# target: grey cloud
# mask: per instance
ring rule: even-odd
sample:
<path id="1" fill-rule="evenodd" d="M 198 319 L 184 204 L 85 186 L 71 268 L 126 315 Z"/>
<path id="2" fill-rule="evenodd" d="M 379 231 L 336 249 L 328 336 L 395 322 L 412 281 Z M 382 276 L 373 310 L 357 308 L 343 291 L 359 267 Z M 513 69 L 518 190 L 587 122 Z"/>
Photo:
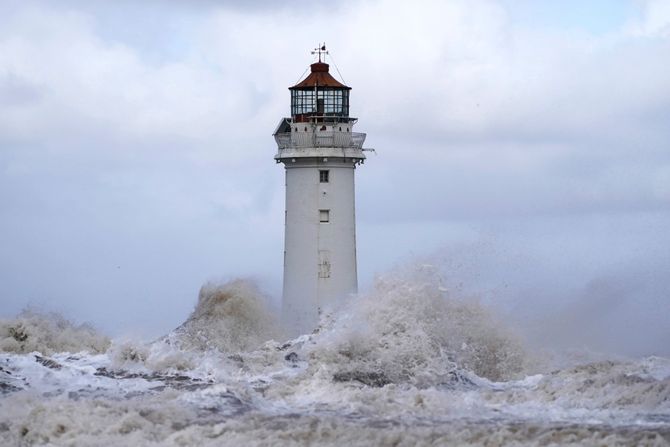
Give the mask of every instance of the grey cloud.
<path id="1" fill-rule="evenodd" d="M 9 313 L 34 300 L 99 323 L 110 314 L 106 329 L 139 327 L 147 317 L 154 335 L 176 323 L 190 309 L 201 282 L 213 276 L 256 275 L 278 289 L 281 272 L 283 201 L 282 167 L 274 164 L 271 131 L 288 109 L 287 89 L 309 63 L 313 40 L 327 40 L 352 92 L 352 112 L 361 119 L 356 129 L 368 133 L 368 145 L 378 150 L 357 173 L 361 283 L 369 284 L 373 274 L 408 256 L 486 234 L 496 234 L 500 241 L 478 247 L 488 262 L 472 260 L 471 250 L 460 250 L 461 262 L 472 262 L 479 274 L 460 273 L 467 284 L 499 283 L 505 274 L 522 289 L 523 278 L 494 268 L 510 259 L 496 256 L 509 243 L 519 255 L 517 270 L 543 279 L 527 287 L 560 288 L 562 282 L 546 272 L 556 271 L 568 289 L 540 300 L 545 306 L 579 297 L 590 280 L 608 276 L 608 264 L 631 259 L 634 252 L 670 244 L 663 230 L 669 214 L 670 166 L 667 119 L 670 109 L 669 69 L 664 58 L 670 42 L 664 34 L 643 37 L 617 31 L 615 36 L 547 36 L 540 30 L 515 29 L 498 3 L 428 2 L 420 10 L 406 2 L 384 1 L 309 7 L 298 12 L 294 4 L 225 2 L 130 2 L 6 3 L 0 26 L 0 242 L 3 247 L 0 297 Z M 568 267 L 593 251 L 600 267 L 583 276 Z M 667 259 L 654 254 L 647 258 L 659 269 L 669 266 Z M 647 300 L 663 292 L 660 283 L 640 294 Z M 561 255 L 566 239 L 580 248 Z M 629 284 L 638 284 L 641 273 L 633 271 Z M 146 315 L 159 306 L 165 311 L 152 317 Z M 608 245 L 623 247 L 621 252 L 604 250 Z M 132 319 L 116 308 L 121 301 Z M 640 238 L 620 240 L 635 231 Z M 621 296 L 637 296 L 624 287 Z"/>
<path id="2" fill-rule="evenodd" d="M 26 105 L 30 105 L 40 101 L 44 94 L 43 89 L 27 80 L 15 75 L 10 72 L 0 78 L 0 103 L 5 107 L 20 107 Z"/>

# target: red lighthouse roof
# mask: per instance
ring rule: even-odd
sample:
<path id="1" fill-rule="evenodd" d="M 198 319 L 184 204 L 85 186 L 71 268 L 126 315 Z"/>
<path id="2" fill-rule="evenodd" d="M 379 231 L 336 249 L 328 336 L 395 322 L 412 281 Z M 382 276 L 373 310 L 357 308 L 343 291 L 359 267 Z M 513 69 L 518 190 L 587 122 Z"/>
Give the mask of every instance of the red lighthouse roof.
<path id="1" fill-rule="evenodd" d="M 318 62 L 311 64 L 311 72 L 304 80 L 289 88 L 290 90 L 297 89 L 307 89 L 317 87 L 327 87 L 351 90 L 351 88 L 341 83 L 329 74 L 329 65 L 323 62 Z"/>

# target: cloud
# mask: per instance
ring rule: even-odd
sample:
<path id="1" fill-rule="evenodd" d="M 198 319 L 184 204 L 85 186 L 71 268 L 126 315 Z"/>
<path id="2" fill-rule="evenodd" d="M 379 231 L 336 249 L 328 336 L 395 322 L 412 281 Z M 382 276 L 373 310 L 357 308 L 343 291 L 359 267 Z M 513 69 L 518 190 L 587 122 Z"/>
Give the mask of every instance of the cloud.
<path id="1" fill-rule="evenodd" d="M 118 298 L 149 309 L 164 300 L 188 308 L 201 281 L 212 275 L 254 274 L 280 281 L 283 195 L 282 169 L 272 159 L 276 147 L 270 135 L 278 120 L 288 113 L 288 90 L 311 61 L 309 49 L 324 39 L 332 52 L 331 69 L 352 86 L 352 113 L 360 119 L 356 129 L 368 133 L 367 144 L 378 150 L 357 173 L 359 230 L 371 240 L 362 243 L 367 273 L 389 262 L 388 238 L 407 251 L 465 234 L 499 230 L 505 222 L 516 221 L 523 231 L 533 231 L 553 219 L 561 222 L 544 243 L 574 231 L 587 252 L 591 227 L 576 225 L 574 219 L 663 219 L 668 215 L 669 171 L 670 66 L 664 61 L 670 45 L 665 2 L 642 3 L 639 16 L 605 32 L 567 31 L 519 25 L 506 2 L 428 1 L 417 5 L 397 0 L 376 0 L 303 7 L 295 3 L 248 7 L 239 2 L 64 2 L 6 2 L 0 18 L 0 241 L 5 250 L 2 294 L 16 307 L 34 297 L 53 297 L 84 310 L 92 295 L 108 311 Z M 640 245 L 668 243 L 664 233 L 654 226 Z"/>
<path id="2" fill-rule="evenodd" d="M 627 26 L 627 31 L 634 36 L 653 37 L 666 37 L 670 36 L 670 6 L 666 1 L 660 0 L 645 0 L 641 2 L 643 4 L 641 18 L 636 18 L 630 21 Z"/>

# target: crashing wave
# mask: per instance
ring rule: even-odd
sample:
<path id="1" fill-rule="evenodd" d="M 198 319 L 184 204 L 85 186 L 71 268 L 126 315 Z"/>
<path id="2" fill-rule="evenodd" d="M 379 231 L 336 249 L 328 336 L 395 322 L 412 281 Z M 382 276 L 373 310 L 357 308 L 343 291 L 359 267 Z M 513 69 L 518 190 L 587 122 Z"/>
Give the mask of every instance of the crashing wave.
<path id="1" fill-rule="evenodd" d="M 422 268 L 416 270 L 403 272 L 377 279 L 372 292 L 353 301 L 330 321 L 324 321 L 322 326 L 312 338 L 303 355 L 315 362 L 340 366 L 335 376 L 340 380 L 347 377 L 366 376 L 375 384 L 405 382 L 428 385 L 453 381 L 457 370 L 468 370 L 478 376 L 495 381 L 519 377 L 529 364 L 528 356 L 520 339 L 496 320 L 492 314 L 476 302 L 451 296 L 441 284 L 440 277 L 431 270 Z"/>
<path id="2" fill-rule="evenodd" d="M 99 333 L 89 324 L 76 325 L 55 313 L 43 313 L 33 310 L 24 310 L 16 318 L 0 320 L 0 351 L 23 354 L 36 351 L 47 355 L 57 352 L 76 352 L 85 351 L 93 353 L 101 353 L 106 351 L 110 344 L 109 338 Z"/>
<path id="3" fill-rule="evenodd" d="M 251 352 L 268 340 L 281 338 L 281 329 L 273 314 L 268 308 L 266 298 L 253 281 L 238 279 L 223 284 L 209 283 L 203 285 L 199 293 L 198 301 L 191 315 L 177 328 L 168 334 L 151 343 L 143 343 L 128 339 L 115 341 L 109 351 L 114 368 L 131 369 L 143 367 L 153 371 L 184 371 L 199 367 L 203 369 L 220 370 L 226 367 L 220 363 L 236 357 L 236 353 Z M 219 355 L 209 356 L 210 351 Z"/>
<path id="4" fill-rule="evenodd" d="M 267 445 L 278 442 L 327 445 L 438 444 L 478 445 L 494 443 L 528 445 L 572 444 L 663 445 L 670 437 L 670 359 L 650 358 L 639 361 L 606 360 L 578 364 L 541 374 L 520 339 L 477 301 L 457 296 L 446 289 L 434 271 L 423 267 L 380 277 L 371 291 L 325 317 L 315 332 L 282 343 L 281 333 L 258 288 L 247 280 L 203 287 L 195 310 L 179 328 L 153 343 L 116 340 L 104 354 L 47 354 L 63 350 L 103 352 L 110 342 L 92 344 L 100 336 L 84 327 L 55 323 L 63 318 L 23 316 L 2 324 L 0 332 L 16 352 L 41 351 L 43 355 L 3 354 L 0 369 L 0 445 L 145 445 Z M 58 341 L 58 336 L 80 338 L 78 343 Z"/>
<path id="5" fill-rule="evenodd" d="M 181 348 L 202 350 L 215 349 L 226 352 L 248 351 L 258 347 L 262 343 L 280 335 L 279 327 L 274 317 L 267 309 L 267 300 L 252 281 L 245 280 L 236 280 L 223 284 L 208 283 L 202 286 L 195 309 L 185 322 L 171 334 L 170 340 L 176 342 Z"/>

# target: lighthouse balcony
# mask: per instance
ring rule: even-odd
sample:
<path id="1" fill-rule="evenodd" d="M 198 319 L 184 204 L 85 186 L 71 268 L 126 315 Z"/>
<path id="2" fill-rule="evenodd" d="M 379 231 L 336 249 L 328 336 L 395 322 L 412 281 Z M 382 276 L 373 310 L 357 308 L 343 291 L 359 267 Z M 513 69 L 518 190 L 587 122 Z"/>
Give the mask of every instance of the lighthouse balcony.
<path id="1" fill-rule="evenodd" d="M 274 136 L 279 149 L 297 149 L 320 148 L 341 148 L 362 150 L 366 135 L 366 133 L 333 131 L 316 131 L 312 132 L 288 132 L 276 133 Z"/>
<path id="2" fill-rule="evenodd" d="M 363 145 L 366 137 L 365 133 L 338 131 L 305 131 L 301 130 L 297 132 L 281 132 L 273 134 L 278 146 L 278 152 L 275 158 L 278 162 L 285 159 L 320 157 L 331 157 L 339 159 L 348 159 L 357 163 L 362 163 L 365 158 L 363 151 Z"/>

